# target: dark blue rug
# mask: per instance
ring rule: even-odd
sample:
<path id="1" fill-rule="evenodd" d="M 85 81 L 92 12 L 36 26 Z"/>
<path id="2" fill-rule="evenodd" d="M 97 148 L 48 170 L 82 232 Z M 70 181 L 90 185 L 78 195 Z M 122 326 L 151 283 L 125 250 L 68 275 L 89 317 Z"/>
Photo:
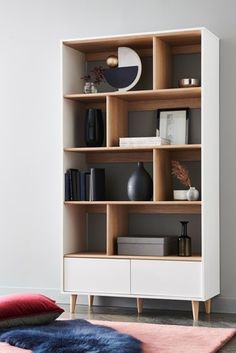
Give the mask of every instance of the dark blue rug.
<path id="1" fill-rule="evenodd" d="M 112 328 L 100 325 L 95 325 L 90 323 L 85 320 L 60 320 L 47 325 L 37 326 L 26 326 L 9 329 L 4 329 L 0 330 L 0 341 L 9 343 L 9 344 L 17 347 L 31 350 L 35 353 L 114 353 L 142 353 L 142 345 L 140 341 L 133 337 L 126 334 L 120 333 Z"/>

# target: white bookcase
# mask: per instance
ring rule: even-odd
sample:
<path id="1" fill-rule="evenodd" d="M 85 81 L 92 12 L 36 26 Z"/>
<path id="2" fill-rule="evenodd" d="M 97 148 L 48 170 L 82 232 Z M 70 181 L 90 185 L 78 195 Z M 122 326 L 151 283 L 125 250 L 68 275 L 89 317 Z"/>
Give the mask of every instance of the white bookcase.
<path id="1" fill-rule="evenodd" d="M 192 302 L 193 318 L 198 319 L 199 303 L 204 301 L 207 313 L 211 311 L 211 299 L 220 293 L 219 278 L 219 39 L 205 28 L 196 28 L 164 32 L 136 34 L 120 36 L 66 40 L 62 42 L 63 160 L 63 174 L 69 167 L 84 170 L 99 164 L 105 165 L 111 185 L 113 172 L 109 174 L 109 170 L 121 164 L 125 174 L 129 164 L 141 161 L 149 163 L 152 172 L 154 193 L 152 201 L 132 202 L 123 196 L 111 198 L 108 193 L 106 201 L 62 201 L 64 222 L 62 241 L 62 292 L 71 294 L 71 312 L 75 309 L 77 295 L 88 295 L 91 306 L 94 296 L 117 296 L 137 298 L 138 312 L 142 311 L 143 299 L 147 298 L 185 300 Z M 122 256 L 117 255 L 116 240 L 118 236 L 129 234 L 130 216 L 134 214 L 143 215 L 151 214 L 160 217 L 169 217 L 165 227 L 170 227 L 173 216 L 198 216 L 199 232 L 195 235 L 196 251 L 191 257 L 165 256 L 166 257 Z M 171 145 L 155 147 L 123 148 L 119 147 L 119 137 L 129 136 L 128 124 L 130 112 L 154 111 L 161 108 L 179 108 L 186 107 L 200 111 L 198 121 L 194 123 L 199 126 L 199 143 L 191 143 L 184 145 Z M 84 94 L 82 76 L 86 75 L 86 68 L 96 63 L 104 64 L 106 57 L 117 52 L 118 46 L 127 46 L 137 51 L 143 61 L 150 60 L 143 73 L 149 78 L 148 83 L 140 83 L 137 90 L 122 92 L 109 90 L 106 86 L 101 86 L 99 94 Z M 173 183 L 170 163 L 172 159 L 198 163 L 201 201 L 172 201 Z M 106 129 L 106 140 L 103 147 L 86 147 L 84 141 L 84 117 L 86 108 L 98 108 L 103 109 Z M 175 81 L 177 65 L 182 75 L 186 72 L 187 78 L 195 69 L 196 60 L 200 71 L 201 87 L 189 88 L 177 88 Z M 100 217 L 104 225 L 103 240 L 96 243 L 95 250 L 88 238 L 88 231 L 91 214 Z M 97 236 L 96 231 L 92 233 L 95 241 Z M 175 236 L 180 232 L 178 227 Z"/>

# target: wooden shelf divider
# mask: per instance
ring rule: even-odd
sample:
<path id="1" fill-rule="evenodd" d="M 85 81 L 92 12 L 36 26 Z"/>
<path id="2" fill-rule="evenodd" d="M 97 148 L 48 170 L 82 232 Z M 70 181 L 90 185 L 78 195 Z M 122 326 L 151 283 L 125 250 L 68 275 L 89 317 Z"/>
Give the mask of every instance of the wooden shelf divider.
<path id="1" fill-rule="evenodd" d="M 117 97 L 108 96 L 107 99 L 107 146 L 109 147 L 114 146 L 118 146 L 119 144 L 119 137 L 126 136 L 128 136 L 128 116 L 127 106 L 125 101 Z"/>
<path id="2" fill-rule="evenodd" d="M 154 193 L 153 195 L 154 201 L 171 200 L 173 199 L 172 183 L 171 168 L 171 161 L 170 154 L 168 149 L 157 149 L 153 151 L 153 165 Z"/>
<path id="3" fill-rule="evenodd" d="M 121 205 L 108 204 L 107 207 L 107 252 L 106 250 L 107 255 L 115 255 L 117 252 L 117 238 L 118 236 L 127 235 L 128 233 L 128 215 L 127 211 L 125 207 Z"/>
<path id="4" fill-rule="evenodd" d="M 171 50 L 170 45 L 166 42 L 155 36 L 154 38 L 153 36 L 153 89 L 155 90 L 162 89 L 166 89 L 170 87 L 171 75 Z"/>

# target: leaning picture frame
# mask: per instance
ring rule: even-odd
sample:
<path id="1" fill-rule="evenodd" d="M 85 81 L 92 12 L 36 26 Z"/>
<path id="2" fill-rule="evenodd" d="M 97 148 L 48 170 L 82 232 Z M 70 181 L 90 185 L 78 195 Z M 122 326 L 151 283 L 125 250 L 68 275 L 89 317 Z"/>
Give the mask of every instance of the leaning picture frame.
<path id="1" fill-rule="evenodd" d="M 188 140 L 189 118 L 189 108 L 178 108 L 174 109 L 157 109 L 157 128 L 159 132 L 159 137 L 169 139 L 171 144 L 188 144 Z"/>

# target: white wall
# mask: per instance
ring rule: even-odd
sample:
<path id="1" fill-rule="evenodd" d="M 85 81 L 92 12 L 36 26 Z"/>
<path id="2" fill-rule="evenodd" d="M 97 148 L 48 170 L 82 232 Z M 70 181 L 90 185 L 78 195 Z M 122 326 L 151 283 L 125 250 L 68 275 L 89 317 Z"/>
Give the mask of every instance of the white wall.
<path id="1" fill-rule="evenodd" d="M 221 298 L 216 301 L 215 310 L 236 311 L 236 234 L 235 230 L 236 192 L 235 184 L 236 166 L 234 155 L 236 148 L 236 123 L 235 108 L 236 86 L 236 37 L 235 14 L 236 6 L 234 0 L 201 0 L 197 2 L 192 0 L 151 0 L 147 1 L 123 0 L 118 1 L 106 0 L 37 0 L 0 0 L 0 149 L 1 157 L 0 190 L 0 294 L 16 291 L 40 291 L 62 300 L 59 293 L 59 266 L 61 219 L 60 191 L 61 151 L 60 92 L 60 40 L 69 38 L 164 30 L 179 28 L 205 26 L 221 38 L 221 67 L 220 72 L 221 92 L 220 96 L 221 112 L 221 286 Z M 134 304 L 129 301 L 121 304 Z"/>

